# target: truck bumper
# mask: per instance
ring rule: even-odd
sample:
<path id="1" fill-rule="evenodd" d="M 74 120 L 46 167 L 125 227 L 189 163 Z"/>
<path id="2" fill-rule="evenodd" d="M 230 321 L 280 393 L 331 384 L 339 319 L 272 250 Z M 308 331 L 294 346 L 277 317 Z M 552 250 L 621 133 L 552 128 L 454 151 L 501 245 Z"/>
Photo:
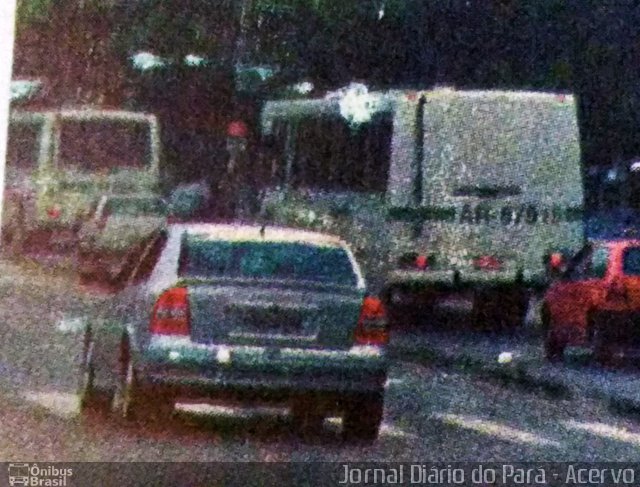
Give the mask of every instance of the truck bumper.
<path id="1" fill-rule="evenodd" d="M 533 285 L 534 278 L 525 279 L 523 273 L 511 271 L 498 271 L 467 269 L 459 271 L 448 270 L 444 271 L 437 270 L 433 271 L 427 270 L 422 271 L 406 270 L 393 271 L 387 277 L 387 287 L 399 286 L 409 288 L 425 288 L 444 291 L 490 288 L 503 288 L 519 284 L 524 286 Z"/>

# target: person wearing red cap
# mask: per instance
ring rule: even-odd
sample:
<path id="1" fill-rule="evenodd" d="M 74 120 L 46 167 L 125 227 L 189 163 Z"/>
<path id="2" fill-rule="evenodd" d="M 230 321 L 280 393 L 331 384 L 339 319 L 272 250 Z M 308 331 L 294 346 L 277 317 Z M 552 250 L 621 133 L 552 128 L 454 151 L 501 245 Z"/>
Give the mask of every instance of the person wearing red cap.
<path id="1" fill-rule="evenodd" d="M 248 158 L 249 128 L 243 120 L 233 120 L 228 124 L 226 136 L 227 160 L 226 169 L 218 180 L 217 189 L 215 198 L 219 201 L 218 207 L 221 211 L 219 216 L 225 219 L 245 216 L 247 205 L 247 194 L 250 170 Z"/>

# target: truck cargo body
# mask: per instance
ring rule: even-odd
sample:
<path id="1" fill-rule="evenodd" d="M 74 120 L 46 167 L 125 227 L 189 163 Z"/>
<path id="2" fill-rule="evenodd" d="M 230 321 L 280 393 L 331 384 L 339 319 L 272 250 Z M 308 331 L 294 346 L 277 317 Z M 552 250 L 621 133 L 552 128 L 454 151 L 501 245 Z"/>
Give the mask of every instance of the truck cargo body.
<path id="1" fill-rule="evenodd" d="M 435 304 L 453 294 L 460 294 L 472 300 L 477 322 L 521 321 L 526 311 L 528 290 L 543 287 L 546 281 L 546 259 L 551 252 L 576 250 L 583 242 L 582 206 L 583 196 L 579 136 L 574 98 L 569 95 L 543 93 L 438 89 L 424 92 L 389 92 L 381 95 L 385 101 L 381 109 L 392 121 L 388 147 L 387 183 L 381 192 L 321 191 L 284 184 L 277 199 L 269 192 L 264 206 L 268 214 L 298 224 L 331 230 L 354 242 L 367 273 L 380 276 L 391 306 L 417 308 L 427 315 Z M 291 126 L 298 125 L 302 112 L 291 106 L 288 119 Z M 264 116 L 275 113 L 284 120 L 284 104 L 271 112 L 267 103 Z M 288 165 L 296 167 L 296 155 L 288 154 Z M 503 313 L 492 311 L 491 307 L 502 308 Z M 327 106 L 320 112 L 327 117 Z"/>

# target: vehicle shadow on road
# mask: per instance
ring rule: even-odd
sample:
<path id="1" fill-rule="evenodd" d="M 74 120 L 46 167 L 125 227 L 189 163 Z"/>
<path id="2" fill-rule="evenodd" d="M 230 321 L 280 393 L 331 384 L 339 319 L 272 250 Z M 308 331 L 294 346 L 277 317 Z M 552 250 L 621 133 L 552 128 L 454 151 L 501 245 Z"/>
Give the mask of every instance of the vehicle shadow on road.
<path id="1" fill-rule="evenodd" d="M 84 428 L 89 434 L 97 436 L 112 436 L 115 430 L 121 438 L 134 440 L 139 438 L 168 441 L 169 440 L 189 443 L 203 441 L 228 441 L 241 442 L 245 441 L 270 443 L 277 442 L 300 442 L 313 445 L 338 445 L 343 443 L 339 428 L 334 418 L 330 418 L 321 429 L 309 434 L 304 434 L 296 429 L 291 416 L 286 408 L 241 408 L 218 406 L 178 405 L 171 416 L 160 421 L 146 420 L 125 420 L 112 415 L 107 399 L 103 399 L 100 404 L 83 413 L 80 420 Z"/>

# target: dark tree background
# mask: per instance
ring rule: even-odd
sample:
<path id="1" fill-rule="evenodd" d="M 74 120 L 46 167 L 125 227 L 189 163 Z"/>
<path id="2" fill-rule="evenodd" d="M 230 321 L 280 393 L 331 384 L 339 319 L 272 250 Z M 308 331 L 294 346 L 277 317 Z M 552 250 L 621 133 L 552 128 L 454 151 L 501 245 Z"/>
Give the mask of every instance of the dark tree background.
<path id="1" fill-rule="evenodd" d="M 254 118 L 262 99 L 276 95 L 280 86 L 305 79 L 312 80 L 320 92 L 358 79 L 375 88 L 396 87 L 429 87 L 440 83 L 461 88 L 496 88 L 571 91 L 578 94 L 584 161 L 587 166 L 640 156 L 640 84 L 637 80 L 640 66 L 640 7 L 637 0 L 254 0 L 181 1 L 151 0 L 98 2 L 87 0 L 20 0 L 14 76 L 44 76 L 49 80 L 53 104 L 86 102 L 137 107 L 156 111 L 172 132 L 165 135 L 174 158 L 180 157 L 182 144 L 199 144 L 204 152 L 216 149 L 228 117 Z M 130 55 L 145 50 L 177 60 L 192 52 L 213 60 L 206 67 L 192 68 L 178 62 L 154 73 L 138 73 L 131 69 Z M 260 90 L 242 93 L 236 89 L 234 66 L 238 62 L 279 66 L 276 76 Z M 197 156 L 190 164 L 198 166 Z"/>

